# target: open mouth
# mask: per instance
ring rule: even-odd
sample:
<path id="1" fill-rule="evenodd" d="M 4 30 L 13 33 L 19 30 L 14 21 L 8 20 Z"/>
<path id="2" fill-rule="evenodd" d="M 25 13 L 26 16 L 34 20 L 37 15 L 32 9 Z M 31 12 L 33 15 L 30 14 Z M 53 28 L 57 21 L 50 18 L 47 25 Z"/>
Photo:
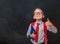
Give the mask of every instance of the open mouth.
<path id="1" fill-rule="evenodd" d="M 39 17 L 41 16 L 36 16 Z"/>

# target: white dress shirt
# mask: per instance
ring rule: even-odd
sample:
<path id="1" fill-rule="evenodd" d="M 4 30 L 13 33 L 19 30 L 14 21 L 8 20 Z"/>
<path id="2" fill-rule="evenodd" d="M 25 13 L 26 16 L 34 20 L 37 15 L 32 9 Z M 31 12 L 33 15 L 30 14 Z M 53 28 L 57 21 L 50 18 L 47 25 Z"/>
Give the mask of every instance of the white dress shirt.
<path id="1" fill-rule="evenodd" d="M 39 32 L 38 37 L 38 42 L 36 43 L 35 42 L 33 39 L 30 39 L 33 44 L 37 44 L 43 43 L 44 41 L 44 23 L 45 22 L 41 21 L 39 26 L 39 30 L 38 34 Z M 48 30 L 54 33 L 57 33 L 57 28 L 53 30 L 53 28 L 52 30 L 50 26 L 47 26 L 47 30 Z M 30 34 L 31 29 L 31 25 L 30 23 L 27 33 L 27 38 Z M 33 27 L 36 31 L 37 22 L 35 22 Z"/>

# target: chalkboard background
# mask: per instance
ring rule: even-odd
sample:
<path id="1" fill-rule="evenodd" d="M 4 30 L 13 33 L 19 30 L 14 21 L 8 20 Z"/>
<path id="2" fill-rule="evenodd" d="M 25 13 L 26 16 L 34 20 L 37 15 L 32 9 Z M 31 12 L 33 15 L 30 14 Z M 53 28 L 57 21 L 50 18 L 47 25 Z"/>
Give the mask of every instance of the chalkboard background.
<path id="1" fill-rule="evenodd" d="M 32 23 L 33 19 L 32 17 L 33 15 L 33 10 L 36 6 L 37 7 L 43 8 L 44 13 L 46 17 L 45 18 L 46 21 L 47 16 L 51 21 L 58 29 L 58 33 L 56 34 L 52 33 L 48 31 L 48 36 L 49 40 L 48 43 L 51 44 L 58 44 L 59 43 L 60 44 L 60 31 L 59 33 L 60 29 L 60 26 L 59 28 L 60 24 L 60 19 L 59 21 L 60 17 L 60 1 L 58 0 L 0 0 L 0 43 L 2 44 L 6 44 L 4 43 L 9 44 L 20 44 L 18 43 L 22 44 L 20 43 L 25 44 L 29 44 L 29 39 L 26 38 L 26 34 L 28 27 L 31 21 Z"/>

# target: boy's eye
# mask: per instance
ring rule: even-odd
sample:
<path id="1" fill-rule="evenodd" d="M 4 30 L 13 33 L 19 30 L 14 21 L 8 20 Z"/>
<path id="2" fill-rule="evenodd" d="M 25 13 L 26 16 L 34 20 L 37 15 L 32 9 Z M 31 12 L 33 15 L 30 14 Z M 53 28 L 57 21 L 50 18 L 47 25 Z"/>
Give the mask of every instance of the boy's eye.
<path id="1" fill-rule="evenodd" d="M 42 14 L 42 12 L 35 12 L 37 13 L 33 13 L 37 15 L 38 14 Z"/>

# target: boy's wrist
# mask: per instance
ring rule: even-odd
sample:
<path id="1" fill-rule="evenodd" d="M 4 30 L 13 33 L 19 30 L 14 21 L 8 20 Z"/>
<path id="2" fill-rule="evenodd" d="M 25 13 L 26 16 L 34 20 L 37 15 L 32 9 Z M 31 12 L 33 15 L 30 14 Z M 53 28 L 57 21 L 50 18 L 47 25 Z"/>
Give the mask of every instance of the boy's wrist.
<path id="1" fill-rule="evenodd" d="M 34 39 L 36 35 L 35 34 L 31 34 L 27 37 Z"/>
<path id="2" fill-rule="evenodd" d="M 54 30 L 56 27 L 52 24 L 51 23 L 51 28 Z"/>

